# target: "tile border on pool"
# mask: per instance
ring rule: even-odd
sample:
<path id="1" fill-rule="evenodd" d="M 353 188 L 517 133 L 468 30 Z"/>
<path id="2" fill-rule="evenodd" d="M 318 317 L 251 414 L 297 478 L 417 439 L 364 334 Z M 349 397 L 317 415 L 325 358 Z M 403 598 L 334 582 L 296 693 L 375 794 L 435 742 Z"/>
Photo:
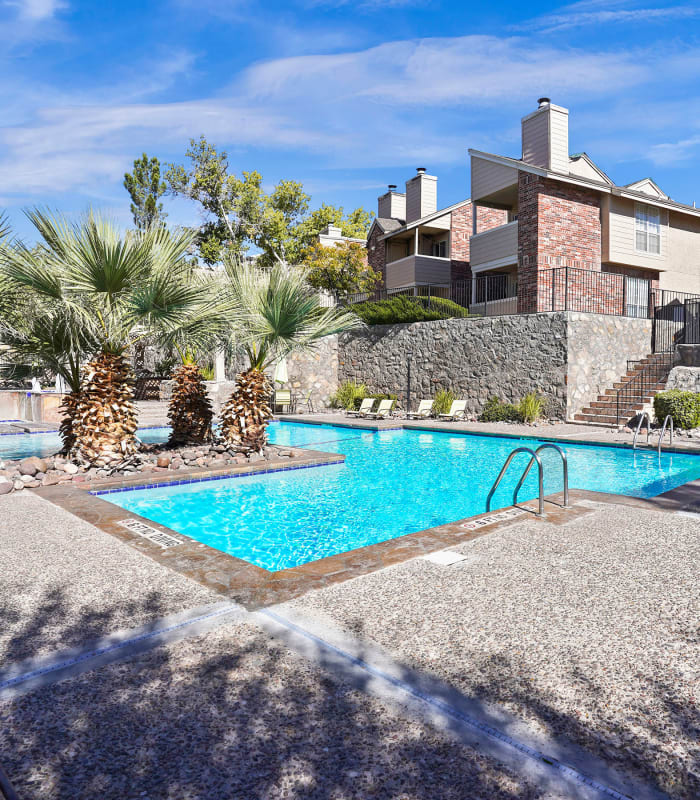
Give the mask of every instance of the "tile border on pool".
<path id="1" fill-rule="evenodd" d="M 97 496 L 125 492 L 191 484 L 213 481 L 219 481 L 287 471 L 306 469 L 343 463 L 344 459 L 333 457 L 325 460 L 321 459 L 310 462 L 286 465 L 233 473 L 229 472 L 219 474 L 181 479 L 170 479 L 164 475 L 164 479 L 153 483 L 123 486 L 115 488 L 103 489 L 89 489 L 90 495 Z"/>

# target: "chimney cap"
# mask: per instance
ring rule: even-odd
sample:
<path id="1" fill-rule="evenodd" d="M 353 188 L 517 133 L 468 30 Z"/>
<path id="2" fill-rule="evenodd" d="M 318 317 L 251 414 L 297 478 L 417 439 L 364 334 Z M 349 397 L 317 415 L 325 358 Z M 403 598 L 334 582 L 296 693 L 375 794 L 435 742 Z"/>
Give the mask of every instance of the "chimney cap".
<path id="1" fill-rule="evenodd" d="M 426 172 L 426 168 L 424 167 L 418 167 L 416 170 L 418 174 L 423 174 Z"/>
<path id="2" fill-rule="evenodd" d="M 548 104 L 552 103 L 549 97 L 539 97 L 537 103 L 538 101 L 538 107 L 542 107 L 547 104 Z"/>
<path id="3" fill-rule="evenodd" d="M 392 191 L 396 189 L 397 187 L 397 185 L 393 184 L 389 184 L 388 187 L 389 191 Z"/>

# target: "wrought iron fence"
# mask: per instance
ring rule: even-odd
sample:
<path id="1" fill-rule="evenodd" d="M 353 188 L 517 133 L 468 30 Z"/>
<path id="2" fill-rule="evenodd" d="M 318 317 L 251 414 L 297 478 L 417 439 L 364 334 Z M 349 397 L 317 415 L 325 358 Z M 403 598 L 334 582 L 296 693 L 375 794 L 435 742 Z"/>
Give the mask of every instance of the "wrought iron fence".
<path id="1" fill-rule="evenodd" d="M 652 335 L 653 352 L 668 352 L 674 350 L 677 344 L 700 344 L 700 295 L 659 289 L 653 291 L 654 303 Z"/>
<path id="2" fill-rule="evenodd" d="M 652 288 L 649 280 L 612 272 L 607 272 L 569 267 L 560 267 L 542 272 L 539 277 L 538 293 L 536 298 L 538 311 L 572 311 L 641 318 L 651 318 L 653 310 Z"/>

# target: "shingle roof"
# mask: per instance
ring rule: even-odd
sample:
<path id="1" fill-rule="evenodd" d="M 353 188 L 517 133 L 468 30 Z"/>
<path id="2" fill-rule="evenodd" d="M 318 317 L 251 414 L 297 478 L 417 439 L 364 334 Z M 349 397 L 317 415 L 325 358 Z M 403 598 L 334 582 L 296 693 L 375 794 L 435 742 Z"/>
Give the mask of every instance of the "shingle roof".
<path id="1" fill-rule="evenodd" d="M 401 227 L 405 224 L 405 221 L 397 218 L 380 218 L 378 217 L 374 219 L 385 233 L 391 232 Z"/>

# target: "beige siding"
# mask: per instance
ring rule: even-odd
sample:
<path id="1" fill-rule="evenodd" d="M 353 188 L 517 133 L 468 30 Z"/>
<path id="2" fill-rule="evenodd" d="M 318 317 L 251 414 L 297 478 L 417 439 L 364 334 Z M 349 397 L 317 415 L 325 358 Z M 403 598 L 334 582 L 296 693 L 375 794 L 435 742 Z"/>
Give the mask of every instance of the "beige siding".
<path id="1" fill-rule="evenodd" d="M 631 200 L 612 196 L 603 203 L 603 218 L 602 231 L 604 238 L 602 253 L 602 261 L 653 270 L 669 270 L 670 261 L 668 228 L 668 212 L 662 208 L 660 214 L 661 227 L 660 248 L 660 255 L 637 251 L 635 245 L 635 202 Z"/>
<path id="2" fill-rule="evenodd" d="M 378 198 L 378 216 L 381 218 L 393 218 L 405 220 L 406 214 L 406 197 L 404 193 L 389 192 Z"/>
<path id="3" fill-rule="evenodd" d="M 567 174 L 569 170 L 568 112 L 550 106 L 550 159 L 549 168 L 557 172 Z"/>
<path id="4" fill-rule="evenodd" d="M 574 175 L 599 182 L 604 180 L 598 171 L 597 171 L 583 158 L 579 158 L 569 163 L 569 172 Z"/>
<path id="5" fill-rule="evenodd" d="M 473 236 L 470 241 L 470 261 L 472 268 L 495 262 L 500 266 L 517 262 L 518 240 L 518 222 L 515 221 Z"/>
<path id="6" fill-rule="evenodd" d="M 525 163 L 545 168 L 549 168 L 549 120 L 548 115 L 544 110 L 522 120 L 522 146 L 523 152 L 522 156 Z"/>
<path id="7" fill-rule="evenodd" d="M 406 182 L 406 222 L 412 222 L 437 211 L 437 177 L 425 174 L 420 174 Z"/>
<path id="8" fill-rule="evenodd" d="M 472 155 L 471 162 L 471 197 L 474 202 L 518 183 L 518 169 L 510 167 L 480 158 Z"/>
<path id="9" fill-rule="evenodd" d="M 700 218 L 671 212 L 669 222 L 668 234 L 669 244 L 668 248 L 667 271 L 660 274 L 660 287 L 685 292 L 700 293 Z"/>
<path id="10" fill-rule="evenodd" d="M 440 285 L 449 284 L 451 279 L 451 263 L 449 259 L 444 259 L 418 255 L 405 258 L 387 265 L 386 285 L 388 289 L 412 285 L 418 283 Z"/>

